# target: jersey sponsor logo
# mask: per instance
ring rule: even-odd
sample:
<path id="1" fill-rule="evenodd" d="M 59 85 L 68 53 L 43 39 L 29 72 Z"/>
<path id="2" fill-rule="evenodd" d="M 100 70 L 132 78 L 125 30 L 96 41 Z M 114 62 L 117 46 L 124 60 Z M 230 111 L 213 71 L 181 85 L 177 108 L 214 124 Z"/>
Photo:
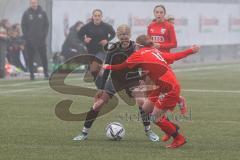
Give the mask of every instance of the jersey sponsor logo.
<path id="1" fill-rule="evenodd" d="M 165 40 L 163 36 L 151 36 L 151 37 L 154 43 L 155 42 L 156 43 L 161 42 L 165 42 Z"/>

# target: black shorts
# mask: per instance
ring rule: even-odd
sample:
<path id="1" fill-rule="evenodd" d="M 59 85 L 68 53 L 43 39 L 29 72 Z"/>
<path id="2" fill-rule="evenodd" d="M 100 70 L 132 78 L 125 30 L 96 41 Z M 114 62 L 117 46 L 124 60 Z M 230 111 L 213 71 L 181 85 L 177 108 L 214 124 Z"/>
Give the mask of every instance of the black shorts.
<path id="1" fill-rule="evenodd" d="M 132 97 L 132 89 L 138 86 L 139 86 L 139 82 L 137 81 L 133 81 L 124 83 L 120 83 L 116 81 L 114 82 L 113 83 L 112 79 L 108 79 L 106 83 L 104 89 L 109 95 L 113 95 L 118 92 L 124 90 L 125 90 L 126 94 L 130 97 Z"/>
<path id="2" fill-rule="evenodd" d="M 125 90 L 126 94 L 130 97 L 132 97 L 132 89 L 138 86 L 139 86 L 139 82 L 137 81 L 131 81 L 124 83 L 122 83 L 115 81 L 113 83 L 112 79 L 108 79 L 105 84 L 104 88 L 102 89 L 104 90 L 111 96 L 120 91 Z M 102 85 L 101 80 L 102 80 L 100 76 L 98 76 L 95 82 L 95 84 L 99 90 L 101 83 Z"/>

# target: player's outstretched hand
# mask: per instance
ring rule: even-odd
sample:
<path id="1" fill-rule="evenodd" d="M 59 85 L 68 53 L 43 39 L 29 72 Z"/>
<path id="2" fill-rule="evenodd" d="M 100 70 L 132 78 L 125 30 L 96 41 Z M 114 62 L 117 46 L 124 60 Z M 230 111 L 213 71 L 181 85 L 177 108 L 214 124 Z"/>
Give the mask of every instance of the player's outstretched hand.
<path id="1" fill-rule="evenodd" d="M 190 47 L 193 51 L 193 53 L 195 53 L 199 52 L 200 48 L 200 46 L 195 44 Z"/>
<path id="2" fill-rule="evenodd" d="M 110 70 L 111 68 L 112 67 L 108 64 L 103 64 L 102 67 L 103 69 Z"/>

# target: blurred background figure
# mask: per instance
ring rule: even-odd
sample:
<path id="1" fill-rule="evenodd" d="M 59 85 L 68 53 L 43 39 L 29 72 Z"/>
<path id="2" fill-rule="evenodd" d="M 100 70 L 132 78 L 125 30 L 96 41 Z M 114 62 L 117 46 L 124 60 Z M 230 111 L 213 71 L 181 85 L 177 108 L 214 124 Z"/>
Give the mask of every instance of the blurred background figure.
<path id="1" fill-rule="evenodd" d="M 0 24 L 0 78 L 4 78 L 5 76 L 5 59 L 7 52 L 7 43 L 8 39 L 7 30 L 6 26 L 5 26 L 3 21 L 1 21 Z"/>
<path id="2" fill-rule="evenodd" d="M 24 54 L 23 55 L 24 50 L 25 46 L 24 48 L 25 43 L 20 34 L 21 34 L 20 30 L 18 29 L 21 29 L 16 26 L 18 25 L 13 25 L 9 31 L 9 39 L 7 51 L 7 59 L 10 64 L 15 66 L 23 71 L 27 72 L 26 62 L 26 58 Z"/>
<path id="3" fill-rule="evenodd" d="M 168 15 L 164 18 L 166 18 L 166 20 L 172 24 L 175 24 L 175 19 L 173 15 Z"/>
<path id="4" fill-rule="evenodd" d="M 46 13 L 38 3 L 38 0 L 30 0 L 30 6 L 24 13 L 22 17 L 22 21 L 21 26 L 22 24 L 22 29 L 25 41 L 26 41 L 26 50 L 28 54 L 29 65 L 30 77 L 31 80 L 34 80 L 34 70 L 33 68 L 34 56 L 37 52 L 39 54 L 42 62 L 45 79 L 48 79 L 49 76 L 48 71 L 47 49 L 46 44 L 46 39 L 48 34 L 49 24 L 48 18 Z"/>
<path id="5" fill-rule="evenodd" d="M 11 24 L 9 20 L 7 19 L 2 19 L 1 21 L 1 25 L 7 30 L 7 33 L 10 28 L 11 28 Z"/>
<path id="6" fill-rule="evenodd" d="M 78 33 L 84 24 L 83 22 L 79 21 L 77 21 L 70 29 L 70 30 L 63 44 L 62 48 L 62 52 L 61 52 L 65 60 L 69 60 L 68 59 L 81 54 L 86 53 L 87 53 L 87 49 L 83 41 L 78 38 Z"/>

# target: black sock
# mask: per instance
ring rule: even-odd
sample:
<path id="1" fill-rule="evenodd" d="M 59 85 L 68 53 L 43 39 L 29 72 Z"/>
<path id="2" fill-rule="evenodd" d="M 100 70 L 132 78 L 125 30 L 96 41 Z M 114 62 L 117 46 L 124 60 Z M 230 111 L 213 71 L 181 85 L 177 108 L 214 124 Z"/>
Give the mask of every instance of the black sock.
<path id="1" fill-rule="evenodd" d="M 84 127 L 88 129 L 91 128 L 92 125 L 96 118 L 97 118 L 99 111 L 94 111 L 92 107 L 89 112 L 87 114 L 86 119 L 84 125 Z"/>
<path id="2" fill-rule="evenodd" d="M 176 128 L 176 132 L 172 135 L 170 135 L 174 138 L 178 135 L 178 131 L 180 128 L 178 125 L 172 122 L 172 123 Z M 166 119 L 169 121 L 170 121 L 168 117 L 166 115 Z"/>
<path id="3" fill-rule="evenodd" d="M 176 132 L 171 135 L 173 138 L 177 137 L 178 135 L 178 130 L 176 130 Z"/>
<path id="4" fill-rule="evenodd" d="M 143 123 L 144 127 L 146 127 L 150 126 L 150 118 L 149 114 L 146 114 L 140 106 L 139 109 Z"/>

